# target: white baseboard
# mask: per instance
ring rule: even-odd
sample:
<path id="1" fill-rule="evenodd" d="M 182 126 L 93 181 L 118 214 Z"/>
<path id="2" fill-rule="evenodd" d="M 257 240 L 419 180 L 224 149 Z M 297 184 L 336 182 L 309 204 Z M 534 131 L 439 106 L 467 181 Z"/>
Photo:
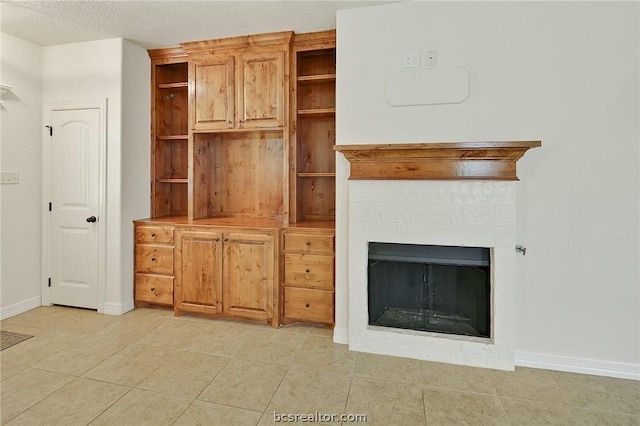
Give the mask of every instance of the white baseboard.
<path id="1" fill-rule="evenodd" d="M 0 320 L 6 319 L 22 313 L 38 307 L 42 306 L 41 296 L 37 296 L 0 309 Z"/>
<path id="2" fill-rule="evenodd" d="M 342 344 L 348 344 L 349 341 L 348 336 L 348 329 L 344 329 L 334 328 L 333 340 L 335 343 Z"/>
<path id="3" fill-rule="evenodd" d="M 640 364 L 622 363 L 607 361 L 569 357 L 520 351 L 515 351 L 515 366 L 536 368 L 568 372 L 593 375 L 636 380 L 640 380 Z"/>
<path id="4" fill-rule="evenodd" d="M 121 315 L 134 309 L 134 302 L 135 301 L 131 300 L 124 303 L 105 303 L 102 313 L 108 315 Z"/>

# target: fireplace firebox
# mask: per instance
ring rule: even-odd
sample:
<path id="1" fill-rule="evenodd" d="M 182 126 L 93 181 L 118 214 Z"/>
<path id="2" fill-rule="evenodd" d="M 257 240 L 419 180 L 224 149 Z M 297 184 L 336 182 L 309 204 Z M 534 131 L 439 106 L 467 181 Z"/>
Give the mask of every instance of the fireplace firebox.
<path id="1" fill-rule="evenodd" d="M 491 304 L 490 249 L 482 247 L 467 247 L 403 244 L 368 242 L 368 303 L 369 325 L 487 338 L 491 338 Z"/>

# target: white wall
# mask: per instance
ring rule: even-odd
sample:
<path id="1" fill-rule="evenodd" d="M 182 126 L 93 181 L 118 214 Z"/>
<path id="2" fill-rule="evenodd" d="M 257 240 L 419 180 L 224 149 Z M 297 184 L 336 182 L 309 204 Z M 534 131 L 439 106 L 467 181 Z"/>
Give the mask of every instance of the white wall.
<path id="1" fill-rule="evenodd" d="M 148 216 L 148 191 L 149 73 L 149 69 L 145 51 L 120 38 L 88 42 L 44 47 L 44 102 L 82 100 L 107 98 L 107 118 L 106 263 L 106 284 L 104 312 L 111 314 L 123 313 L 133 308 L 132 285 L 132 237 L 129 229 L 132 216 Z"/>
<path id="2" fill-rule="evenodd" d="M 150 60 L 146 50 L 125 40 L 123 44 L 122 95 L 122 149 L 121 161 L 122 165 L 121 192 L 121 219 L 120 242 L 122 260 L 120 284 L 121 290 L 120 299 L 126 304 L 133 306 L 133 220 L 148 217 L 150 212 L 149 182 L 150 170 L 150 77 Z"/>
<path id="3" fill-rule="evenodd" d="M 42 47 L 4 33 L 0 33 L 1 54 L 0 83 L 13 86 L 13 91 L 2 99 L 4 108 L 0 110 L 0 170 L 19 172 L 19 184 L 1 185 L 1 229 L 0 318 L 5 318 L 25 311 L 40 306 L 41 272 L 41 216 L 43 209 L 41 202 L 41 161 L 40 150 L 42 134 L 42 68 L 43 54 Z"/>
<path id="4" fill-rule="evenodd" d="M 338 12 L 337 144 L 507 140 L 542 140 L 543 147 L 528 152 L 518 164 L 517 242 L 527 247 L 527 256 L 517 258 L 517 352 L 522 364 L 569 370 L 577 366 L 626 371 L 639 376 L 640 349 L 639 146 L 639 3 L 541 2 L 476 2 L 470 3 L 407 2 Z M 403 51 L 437 50 L 438 66 L 462 65 L 470 72 L 470 96 L 463 104 L 401 107 L 391 107 L 384 99 L 386 75 L 401 68 Z M 337 176 L 336 340 L 346 333 L 346 220 L 348 162 L 338 153 Z"/>

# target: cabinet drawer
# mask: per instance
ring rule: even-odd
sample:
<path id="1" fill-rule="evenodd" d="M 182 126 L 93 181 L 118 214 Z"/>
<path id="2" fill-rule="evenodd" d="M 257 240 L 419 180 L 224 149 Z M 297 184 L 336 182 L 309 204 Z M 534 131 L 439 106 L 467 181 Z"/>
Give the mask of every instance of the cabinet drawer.
<path id="1" fill-rule="evenodd" d="M 173 234 L 174 228 L 171 226 L 142 226 L 136 228 L 136 243 L 166 243 L 173 244 Z"/>
<path id="2" fill-rule="evenodd" d="M 136 272 L 148 272 L 173 275 L 173 246 L 148 245 L 138 244 L 136 247 Z"/>
<path id="3" fill-rule="evenodd" d="M 136 301 L 140 301 L 163 304 L 173 305 L 173 278 L 164 276 L 143 274 L 136 273 L 135 296 Z"/>
<path id="4" fill-rule="evenodd" d="M 331 291 L 304 289 L 305 288 L 285 287 L 285 317 L 292 319 L 329 323 L 333 323 L 334 313 L 333 292 Z"/>
<path id="5" fill-rule="evenodd" d="M 306 287 L 323 288 L 331 290 L 334 288 L 334 271 L 333 256 L 311 255 L 307 254 L 285 253 L 285 283 L 290 284 L 301 285 Z"/>
<path id="6" fill-rule="evenodd" d="M 334 254 L 334 240 L 333 235 L 301 234 L 295 233 L 285 233 L 284 246 L 285 251 L 290 252 L 315 253 L 319 253 Z"/>

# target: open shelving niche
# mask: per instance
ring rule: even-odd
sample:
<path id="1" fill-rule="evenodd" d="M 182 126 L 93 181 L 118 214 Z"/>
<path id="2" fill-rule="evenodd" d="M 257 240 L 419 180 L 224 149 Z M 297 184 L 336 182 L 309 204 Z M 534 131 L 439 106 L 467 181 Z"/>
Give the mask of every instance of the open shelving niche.
<path id="1" fill-rule="evenodd" d="M 336 56 L 335 43 L 319 48 L 311 44 L 294 47 L 294 63 L 295 77 L 292 100 L 292 109 L 295 113 L 295 124 L 292 128 L 292 159 L 295 159 L 295 171 L 291 177 L 291 193 L 290 218 L 292 222 L 301 224 L 316 221 L 333 221 L 335 217 L 335 156 L 332 149 L 335 144 L 335 108 Z"/>
<path id="2" fill-rule="evenodd" d="M 236 131 L 211 133 L 205 132 L 193 134 L 193 169 L 194 173 L 193 190 L 194 197 L 193 210 L 194 218 L 224 217 L 271 218 L 282 222 L 286 221 L 285 202 L 286 172 L 285 133 L 282 129 L 264 130 Z"/>
<path id="3" fill-rule="evenodd" d="M 162 59 L 154 59 L 152 64 L 153 94 L 152 106 L 153 110 L 152 169 L 151 191 L 152 195 L 152 217 L 175 216 L 187 216 L 188 212 L 188 98 L 188 67 L 185 54 L 176 48 L 170 52 L 166 49 L 160 49 L 156 52 Z"/>

